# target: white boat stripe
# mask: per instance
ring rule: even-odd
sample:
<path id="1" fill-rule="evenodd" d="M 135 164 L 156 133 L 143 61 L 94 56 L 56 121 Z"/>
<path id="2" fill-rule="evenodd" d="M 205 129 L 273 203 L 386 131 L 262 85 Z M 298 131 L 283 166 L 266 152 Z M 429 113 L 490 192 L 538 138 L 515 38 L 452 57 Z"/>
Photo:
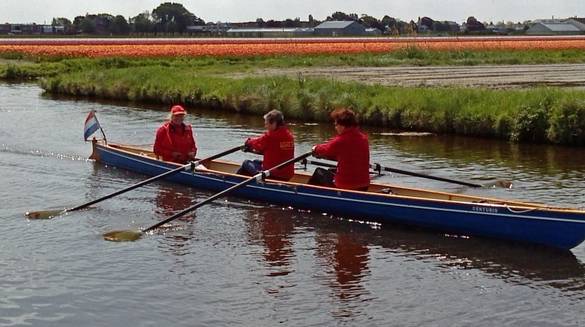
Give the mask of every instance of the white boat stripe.
<path id="1" fill-rule="evenodd" d="M 339 200 L 348 202 L 363 203 L 395 207 L 413 208 L 427 210 L 449 212 L 461 213 L 477 215 L 482 215 L 515 218 L 540 220 L 565 222 L 585 224 L 585 220 L 578 220 L 558 218 L 551 218 L 531 216 L 524 216 L 499 213 L 493 213 L 467 210 L 451 209 L 413 205 L 409 205 L 394 203 L 379 202 L 367 200 L 362 200 L 347 198 L 336 197 L 306 193 L 270 188 L 254 185 L 247 185 L 246 187 L 264 190 L 266 191 L 290 194 L 299 194 L 306 196 L 324 199 L 328 199 Z M 142 160 L 138 160 L 134 157 L 129 156 L 122 153 L 115 152 L 115 155 L 122 156 L 128 159 L 142 163 L 145 162 Z M 217 181 L 218 177 L 207 177 L 204 173 L 200 173 L 197 177 Z M 169 167 L 149 162 L 150 165 L 165 169 L 169 169 Z M 235 185 L 238 183 L 222 179 L 223 183 Z M 478 202 L 477 206 L 484 207 L 484 205 Z M 103 151 L 108 151 L 107 149 L 103 148 Z M 506 207 L 497 207 L 503 209 Z M 491 204 L 489 207 L 494 208 Z"/>

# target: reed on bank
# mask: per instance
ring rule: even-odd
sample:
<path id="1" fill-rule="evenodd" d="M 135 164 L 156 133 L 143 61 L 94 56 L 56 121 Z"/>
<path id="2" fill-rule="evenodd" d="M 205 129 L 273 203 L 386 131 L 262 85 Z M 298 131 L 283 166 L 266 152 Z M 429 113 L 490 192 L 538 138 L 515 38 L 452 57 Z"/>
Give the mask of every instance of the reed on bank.
<path id="1" fill-rule="evenodd" d="M 390 87 L 337 81 L 333 79 L 274 77 L 262 77 L 232 78 L 228 75 L 209 74 L 207 69 L 185 69 L 179 65 L 150 65 L 76 71 L 51 77 L 42 81 L 41 85 L 49 93 L 155 103 L 183 103 L 189 106 L 262 114 L 271 109 L 279 109 L 289 117 L 307 121 L 326 121 L 330 110 L 339 106 L 348 106 L 357 111 L 363 124 L 384 126 L 401 130 L 424 131 L 496 138 L 518 141 L 576 145 L 585 145 L 585 91 L 553 88 L 539 88 L 519 90 L 498 90 L 459 88 L 416 88 Z"/>

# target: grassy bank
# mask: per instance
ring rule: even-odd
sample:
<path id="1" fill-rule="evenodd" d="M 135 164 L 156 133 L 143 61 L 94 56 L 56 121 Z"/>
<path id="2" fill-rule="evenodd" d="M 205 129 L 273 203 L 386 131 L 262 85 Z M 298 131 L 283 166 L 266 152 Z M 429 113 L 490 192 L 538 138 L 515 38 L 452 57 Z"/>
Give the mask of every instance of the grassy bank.
<path id="1" fill-rule="evenodd" d="M 230 73 L 250 73 L 262 68 L 319 67 L 344 66 L 374 67 L 400 65 L 459 65 L 585 63 L 585 51 L 457 51 L 433 52 L 412 48 L 385 54 L 333 55 L 312 56 L 165 58 L 139 59 L 113 58 L 92 59 L 82 58 L 29 58 L 17 53 L 0 55 L 0 80 L 41 80 L 42 88 L 51 93 L 157 103 L 184 103 L 191 106 L 260 114 L 274 108 L 282 110 L 287 116 L 304 120 L 325 121 L 330 110 L 338 106 L 349 106 L 359 112 L 363 123 L 407 130 L 489 137 L 524 142 L 542 142 L 558 144 L 585 145 L 585 91 L 558 89 L 495 90 L 455 88 L 402 88 L 339 82 L 335 80 L 275 77 L 232 79 Z"/>
<path id="2" fill-rule="evenodd" d="M 229 69 L 219 66 L 201 67 L 197 69 L 187 69 L 183 66 L 170 63 L 163 65 L 121 65 L 117 67 L 112 63 L 111 67 L 104 69 L 86 69 L 58 75 L 44 80 L 41 84 L 44 89 L 50 93 L 156 103 L 183 103 L 190 106 L 261 114 L 271 109 L 280 109 L 287 116 L 304 120 L 325 121 L 330 110 L 338 106 L 350 106 L 360 114 L 363 124 L 380 125 L 403 130 L 425 131 L 497 138 L 519 141 L 577 145 L 585 145 L 585 91 L 554 89 L 498 90 L 453 88 L 407 88 L 371 86 L 355 83 L 343 83 L 332 80 L 276 77 L 233 79 L 210 73 Z"/>

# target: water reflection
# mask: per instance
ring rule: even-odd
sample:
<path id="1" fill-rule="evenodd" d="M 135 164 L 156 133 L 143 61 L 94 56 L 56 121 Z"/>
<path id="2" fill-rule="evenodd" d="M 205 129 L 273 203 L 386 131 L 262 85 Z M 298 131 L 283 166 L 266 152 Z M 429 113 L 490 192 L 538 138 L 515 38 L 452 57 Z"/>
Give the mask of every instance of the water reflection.
<path id="1" fill-rule="evenodd" d="M 362 283 L 362 278 L 369 273 L 368 266 L 369 254 L 367 244 L 360 240 L 355 238 L 353 233 L 344 231 L 330 232 L 321 230 L 317 230 L 316 242 L 317 242 L 316 256 L 324 262 L 326 266 L 331 267 L 334 278 L 329 281 L 332 289 L 337 298 L 342 301 L 349 301 L 354 300 L 367 293 Z"/>
<path id="2" fill-rule="evenodd" d="M 396 227 L 389 229 L 385 228 L 381 231 L 374 233 L 375 238 L 372 243 L 394 253 L 415 258 L 419 260 L 432 262 L 446 269 L 478 269 L 492 276 L 513 284 L 543 284 L 567 291 L 585 290 L 585 265 L 578 260 L 571 251 L 562 251 L 543 247 L 477 238 L 463 238 Z"/>
<path id="3" fill-rule="evenodd" d="M 294 254 L 290 234 L 301 232 L 314 234 L 316 245 L 314 252 L 328 276 L 326 283 L 338 299 L 343 302 L 364 301 L 369 293 L 364 283 L 371 275 L 369 263 L 374 257 L 378 260 L 390 259 L 396 255 L 427 262 L 438 266 L 446 272 L 456 269 L 475 269 L 506 282 L 518 285 L 540 285 L 553 287 L 565 292 L 566 296 L 585 297 L 582 293 L 585 288 L 585 265 L 577 259 L 572 252 L 501 241 L 477 238 L 463 238 L 399 226 L 389 225 L 376 230 L 369 225 L 313 214 L 309 214 L 295 210 L 259 209 L 250 218 L 252 234 L 263 240 L 266 247 L 265 258 L 267 263 L 288 266 Z"/>
<path id="4" fill-rule="evenodd" d="M 296 210 L 285 210 L 260 203 L 250 208 L 248 204 L 240 210 L 244 219 L 248 242 L 261 246 L 260 259 L 267 265 L 267 277 L 289 276 L 296 271 L 296 262 L 308 253 L 318 259 L 321 272 L 316 275 L 319 283 L 329 288 L 338 308 L 331 314 L 337 317 L 350 317 L 361 314 L 360 303 L 367 302 L 372 291 L 367 288 L 367 281 L 371 276 L 370 261 L 384 262 L 399 256 L 433 265 L 448 273 L 453 270 L 478 270 L 490 276 L 511 284 L 554 288 L 562 291 L 563 296 L 573 299 L 585 299 L 585 265 L 576 258 L 573 253 L 500 241 L 477 238 L 457 238 L 435 233 L 386 224 L 380 229 L 374 229 L 367 225 Z M 138 195 L 147 198 L 156 189 L 156 195 L 153 200 L 155 214 L 153 219 L 163 219 L 191 205 L 197 200 L 196 191 L 180 185 L 160 183 Z M 160 231 L 154 238 L 159 238 L 161 251 L 174 254 L 178 258 L 191 253 L 194 236 L 194 213 L 188 215 L 168 229 Z M 89 188 L 88 198 L 94 198 L 93 190 L 105 193 L 104 184 L 118 189 L 120 181 L 131 183 L 141 180 L 142 176 L 114 169 L 107 169 L 96 163 L 93 174 L 88 179 Z M 313 238 L 315 247 L 298 247 L 297 239 Z M 288 279 L 278 281 L 279 287 L 294 287 L 295 283 Z M 181 259 L 177 259 L 177 273 L 183 271 Z M 232 203 L 244 203 L 241 199 L 231 198 Z"/>
<path id="5" fill-rule="evenodd" d="M 282 276 L 287 275 L 292 272 L 291 261 L 294 257 L 292 234 L 295 228 L 294 222 L 290 215 L 284 214 L 276 209 L 270 208 L 259 208 L 256 210 L 248 211 L 247 222 L 248 236 L 253 243 L 259 242 L 263 247 L 263 258 L 270 269 L 268 276 Z"/>
<path id="6" fill-rule="evenodd" d="M 167 217 L 187 208 L 193 204 L 195 194 L 192 194 L 189 189 L 174 185 L 165 183 L 157 184 L 158 191 L 154 202 L 155 206 L 155 212 L 162 217 Z M 196 211 L 191 212 L 182 217 L 178 218 L 179 220 L 188 221 L 193 220 Z"/>
<path id="7" fill-rule="evenodd" d="M 168 251 L 177 256 L 183 256 L 191 253 L 191 241 L 194 236 L 194 221 L 196 217 L 196 211 L 188 213 L 158 230 L 156 233 L 164 235 L 164 252 Z M 156 216 L 158 220 L 163 220 L 193 205 L 196 200 L 194 192 L 185 187 L 164 183 L 157 185 L 158 189 L 157 194 L 154 200 Z"/>

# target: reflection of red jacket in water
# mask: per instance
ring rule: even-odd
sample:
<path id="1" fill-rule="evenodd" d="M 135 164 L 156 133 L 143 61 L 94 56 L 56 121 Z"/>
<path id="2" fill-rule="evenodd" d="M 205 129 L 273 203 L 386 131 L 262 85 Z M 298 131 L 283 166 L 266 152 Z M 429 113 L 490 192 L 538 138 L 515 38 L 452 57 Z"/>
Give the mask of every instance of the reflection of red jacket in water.
<path id="1" fill-rule="evenodd" d="M 246 143 L 253 151 L 264 155 L 261 169 L 266 170 L 276 166 L 294 157 L 294 138 L 291 132 L 285 126 L 281 126 L 273 131 L 267 131 L 260 137 L 249 139 Z M 292 164 L 276 170 L 270 173 L 274 178 L 287 181 L 291 179 L 294 174 L 294 166 Z"/>
<path id="2" fill-rule="evenodd" d="M 189 159 L 188 153 L 192 152 L 196 154 L 197 150 L 195 140 L 193 136 L 191 125 L 183 124 L 178 126 L 171 123 L 171 122 L 167 122 L 157 129 L 153 152 L 158 156 L 162 157 L 163 160 L 181 163 L 186 163 Z M 173 151 L 180 154 L 179 158 L 173 158 Z"/>
<path id="3" fill-rule="evenodd" d="M 370 181 L 369 174 L 369 144 L 367 135 L 363 133 L 356 127 L 346 127 L 343 132 L 324 144 L 317 145 L 314 152 L 317 156 L 338 161 L 337 170 L 334 179 L 335 186 L 339 188 L 348 189 L 360 189 L 369 186 Z"/>

